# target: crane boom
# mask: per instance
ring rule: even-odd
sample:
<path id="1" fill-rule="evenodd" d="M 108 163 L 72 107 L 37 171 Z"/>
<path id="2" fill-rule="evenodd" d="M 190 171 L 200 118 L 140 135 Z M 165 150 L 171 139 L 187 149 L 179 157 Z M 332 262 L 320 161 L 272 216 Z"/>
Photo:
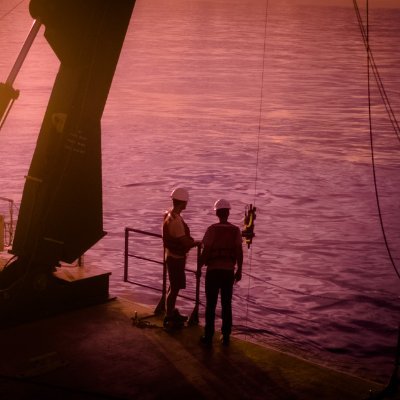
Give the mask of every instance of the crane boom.
<path id="1" fill-rule="evenodd" d="M 57 0 L 31 0 L 29 7 L 31 15 L 45 26 L 45 37 L 61 63 L 44 117 L 31 163 L 25 182 L 17 226 L 11 252 L 18 258 L 0 273 L 0 289 L 4 290 L 20 279 L 34 283 L 35 277 L 50 274 L 60 261 L 73 262 L 105 235 L 103 230 L 101 156 L 101 118 L 134 6 L 135 0 Z"/>

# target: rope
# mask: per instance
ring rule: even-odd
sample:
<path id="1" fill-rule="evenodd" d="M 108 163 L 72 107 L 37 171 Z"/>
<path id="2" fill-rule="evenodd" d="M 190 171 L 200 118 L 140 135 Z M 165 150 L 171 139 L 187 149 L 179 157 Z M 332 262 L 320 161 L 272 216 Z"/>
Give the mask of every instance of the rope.
<path id="1" fill-rule="evenodd" d="M 361 33 L 363 39 L 364 45 L 369 56 L 369 69 L 371 66 L 378 88 L 379 92 L 383 101 L 386 111 L 388 115 L 393 128 L 400 143 L 400 126 L 398 122 L 392 107 L 380 76 L 378 68 L 375 62 L 371 47 L 369 43 L 367 30 L 369 29 L 368 25 L 366 31 L 362 19 L 358 5 L 357 0 L 353 0 L 353 2 L 358 22 Z M 369 25 L 369 23 L 366 24 Z"/>
<path id="2" fill-rule="evenodd" d="M 256 163 L 255 168 L 254 191 L 254 196 L 253 205 L 256 205 L 257 190 L 258 174 L 259 158 L 260 148 L 260 142 L 262 119 L 263 93 L 264 85 L 265 60 L 266 50 L 267 28 L 268 14 L 268 10 L 269 0 L 267 0 L 265 10 L 264 36 L 263 50 L 262 67 L 261 79 L 260 92 L 259 115 L 258 131 L 257 142 Z M 246 308 L 246 329 L 248 325 L 249 306 L 250 296 L 251 271 L 252 265 L 252 248 L 248 249 L 249 259 L 249 267 L 247 295 Z"/>
<path id="3" fill-rule="evenodd" d="M 392 110 L 381 80 L 380 79 L 377 68 L 373 60 L 372 52 L 369 43 L 369 5 L 367 0 L 366 6 L 367 20 L 366 29 L 364 28 L 357 2 L 357 0 L 353 0 L 358 20 L 363 37 L 367 52 L 367 70 L 368 92 L 368 109 L 369 131 L 371 153 L 372 169 L 374 182 L 376 205 L 377 205 L 379 220 L 386 249 L 393 268 L 398 278 L 400 279 L 400 274 L 392 255 L 384 226 L 377 179 L 376 174 L 376 167 L 374 143 L 374 138 L 372 124 L 371 95 L 371 67 L 375 75 L 379 77 L 377 81 L 379 89 L 382 86 L 381 95 L 384 94 L 383 99 L 386 107 L 386 102 L 388 103 L 388 107 L 386 109 Z M 396 132 L 398 139 L 399 137 L 396 130 L 398 126 L 396 118 L 393 113 L 393 118 L 391 118 L 391 114 L 389 112 L 389 117 Z"/>
<path id="4" fill-rule="evenodd" d="M 260 141 L 262 121 L 262 115 L 263 97 L 264 81 L 265 65 L 266 45 L 267 31 L 268 9 L 268 4 L 269 0 L 266 1 L 265 17 L 264 36 L 263 53 L 262 70 L 261 79 L 260 94 L 259 113 L 258 134 L 257 141 L 256 164 L 255 169 L 254 192 L 254 197 L 253 204 L 255 207 L 256 203 L 257 190 L 258 176 L 259 157 L 260 149 Z"/>

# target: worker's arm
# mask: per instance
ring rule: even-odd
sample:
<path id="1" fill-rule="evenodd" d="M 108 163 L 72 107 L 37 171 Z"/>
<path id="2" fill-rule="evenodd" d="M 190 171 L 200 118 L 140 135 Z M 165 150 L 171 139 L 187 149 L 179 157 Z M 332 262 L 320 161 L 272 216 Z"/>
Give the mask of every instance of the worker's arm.
<path id="1" fill-rule="evenodd" d="M 185 235 L 178 238 L 178 239 L 183 247 L 189 249 L 190 249 L 197 246 L 200 242 L 199 241 L 195 241 L 192 237 L 188 236 Z"/>
<path id="2" fill-rule="evenodd" d="M 237 282 L 241 280 L 242 276 L 243 254 L 242 241 L 241 233 L 239 229 L 238 228 L 238 233 L 236 241 L 236 258 L 237 268 L 235 274 L 235 282 Z"/>

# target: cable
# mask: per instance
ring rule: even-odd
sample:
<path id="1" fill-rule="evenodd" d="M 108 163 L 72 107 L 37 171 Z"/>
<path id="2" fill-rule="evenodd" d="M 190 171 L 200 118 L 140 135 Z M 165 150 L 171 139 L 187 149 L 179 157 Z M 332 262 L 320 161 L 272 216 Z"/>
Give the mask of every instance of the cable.
<path id="1" fill-rule="evenodd" d="M 387 238 L 384 225 L 380 202 L 379 191 L 377 183 L 376 170 L 374 143 L 372 121 L 371 98 L 370 70 L 371 62 L 371 51 L 369 45 L 369 9 L 368 0 L 367 0 L 366 5 L 367 20 L 366 29 L 367 57 L 367 71 L 368 93 L 368 104 L 369 126 L 370 143 L 372 166 L 376 201 L 378 212 L 379 219 L 383 237 L 386 249 L 390 260 L 394 270 L 398 278 L 400 279 L 400 274 L 397 268 L 392 255 Z"/>
<path id="2" fill-rule="evenodd" d="M 269 0 L 267 0 L 265 10 L 264 38 L 263 50 L 262 67 L 260 93 L 259 117 L 258 132 L 257 142 L 256 163 L 255 168 L 254 191 L 254 198 L 253 205 L 256 205 L 258 174 L 260 144 L 262 113 L 263 98 L 264 80 L 265 62 L 266 48 L 267 28 L 268 14 L 268 10 Z M 252 259 L 252 249 L 250 248 L 248 252 L 249 254 L 249 274 L 247 298 L 246 317 L 246 328 L 248 323 L 249 304 L 250 294 L 250 290 Z"/>
<path id="3" fill-rule="evenodd" d="M 258 133 L 257 142 L 256 163 L 255 170 L 254 193 L 254 199 L 253 204 L 255 207 L 256 203 L 257 190 L 258 176 L 259 157 L 260 149 L 260 143 L 262 116 L 263 97 L 265 65 L 266 45 L 267 32 L 268 10 L 268 6 L 269 0 L 267 0 L 266 4 L 265 15 L 264 38 L 263 52 L 262 71 L 261 78 L 260 93 L 259 116 Z"/>
<path id="4" fill-rule="evenodd" d="M 364 45 L 369 56 L 369 66 L 371 66 L 377 85 L 380 94 L 382 99 L 391 123 L 394 130 L 400 143 L 400 126 L 398 122 L 388 97 L 381 78 L 379 72 L 378 68 L 375 62 L 373 54 L 370 46 L 367 32 L 364 26 L 363 22 L 358 5 L 357 0 L 353 0 L 353 2 L 358 22 L 361 33 L 363 39 Z"/>

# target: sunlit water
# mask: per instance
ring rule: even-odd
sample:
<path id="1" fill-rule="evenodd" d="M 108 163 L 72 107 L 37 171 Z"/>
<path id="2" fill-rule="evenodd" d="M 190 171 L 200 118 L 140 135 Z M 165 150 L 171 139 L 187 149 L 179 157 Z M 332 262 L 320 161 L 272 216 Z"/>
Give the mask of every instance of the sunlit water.
<path id="1" fill-rule="evenodd" d="M 257 204 L 256 237 L 250 252 L 245 250 L 244 279 L 234 287 L 234 322 L 236 335 L 283 349 L 351 373 L 382 381 L 388 380 L 393 364 L 399 314 L 399 281 L 387 255 L 378 218 L 371 164 L 368 117 L 366 55 L 351 2 L 344 7 L 316 6 L 310 2 L 290 0 L 269 1 L 265 36 L 266 1 L 138 0 L 102 121 L 103 141 L 104 225 L 109 235 L 88 252 L 84 260 L 112 272 L 111 292 L 155 306 L 160 293 L 122 283 L 124 232 L 126 226 L 159 233 L 163 211 L 169 207 L 169 193 L 178 183 L 190 188 L 191 201 L 184 215 L 196 240 L 201 238 L 207 226 L 216 221 L 211 204 L 221 196 L 232 202 L 231 221 L 241 226 L 245 204 Z M 0 197 L 12 198 L 19 205 L 26 175 L 58 64 L 41 32 L 14 86 L 22 91 L 0 135 L 1 182 Z M 373 81 L 372 106 L 378 185 L 385 230 L 394 261 L 400 266 L 399 227 L 400 206 L 399 142 L 390 124 Z M 400 57 L 399 6 L 370 10 L 371 46 L 394 111 L 400 110 Z M 4 82 L 30 26 L 27 0 L 8 13 L 18 1 L 0 0 L 0 79 Z M 161 271 L 158 265 L 131 260 L 130 279 L 160 288 Z M 132 252 L 161 259 L 160 241 L 142 237 L 131 240 Z M 189 288 L 182 294 L 193 297 L 195 276 L 188 272 Z M 194 304 L 182 298 L 178 304 L 188 313 Z M 195 255 L 191 253 L 188 268 L 195 269 Z"/>

